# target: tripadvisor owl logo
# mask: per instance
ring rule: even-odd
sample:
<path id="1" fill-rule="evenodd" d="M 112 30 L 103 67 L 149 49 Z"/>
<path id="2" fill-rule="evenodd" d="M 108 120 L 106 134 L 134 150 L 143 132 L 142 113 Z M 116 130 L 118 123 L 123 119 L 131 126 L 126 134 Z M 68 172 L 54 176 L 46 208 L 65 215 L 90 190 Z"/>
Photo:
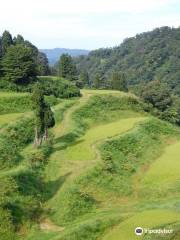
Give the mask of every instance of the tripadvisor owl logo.
<path id="1" fill-rule="evenodd" d="M 135 230 L 135 234 L 139 236 L 143 234 L 143 229 L 141 227 L 137 227 Z"/>

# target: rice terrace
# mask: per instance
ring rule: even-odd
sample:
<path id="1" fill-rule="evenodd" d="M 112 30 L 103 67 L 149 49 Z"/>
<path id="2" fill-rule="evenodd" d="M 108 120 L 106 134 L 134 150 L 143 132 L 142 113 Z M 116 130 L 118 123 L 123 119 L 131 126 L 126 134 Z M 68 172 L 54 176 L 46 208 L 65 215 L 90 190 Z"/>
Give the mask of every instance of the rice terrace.
<path id="1" fill-rule="evenodd" d="M 175 0 L 169 1 L 153 0 L 144 2 L 140 0 L 83 1 L 79 0 L 55 1 L 30 1 L 13 0 L 10 7 L 6 2 L 1 4 L 0 51 L 0 240 L 171 240 L 180 240 L 180 28 L 177 24 L 179 17 L 179 3 Z M 13 29 L 6 30 L 6 26 Z M 55 46 L 65 46 L 60 48 Z"/>

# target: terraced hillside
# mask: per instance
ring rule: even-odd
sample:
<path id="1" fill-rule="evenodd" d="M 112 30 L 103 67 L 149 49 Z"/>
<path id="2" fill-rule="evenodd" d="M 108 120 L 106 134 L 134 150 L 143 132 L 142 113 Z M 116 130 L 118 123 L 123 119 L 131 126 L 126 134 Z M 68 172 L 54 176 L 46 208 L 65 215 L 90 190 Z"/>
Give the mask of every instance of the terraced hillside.
<path id="1" fill-rule="evenodd" d="M 57 122 L 52 131 L 54 138 L 52 150 L 48 155 L 43 172 L 43 183 L 40 194 L 42 211 L 38 219 L 18 229 L 19 239 L 34 240 L 97 240 L 160 239 L 179 239 L 180 222 L 179 201 L 179 178 L 180 166 L 179 162 L 180 150 L 180 129 L 170 124 L 156 119 L 144 112 L 142 103 L 133 95 L 113 91 L 97 90 L 82 90 L 82 98 L 62 101 L 53 107 Z M 1 170 L 0 175 L 17 177 L 29 169 L 29 155 L 35 156 L 32 144 L 27 143 L 21 151 L 22 160 L 16 166 Z M 168 227 L 174 229 L 173 235 L 167 236 L 144 235 L 137 237 L 134 232 L 135 227 L 148 228 Z"/>

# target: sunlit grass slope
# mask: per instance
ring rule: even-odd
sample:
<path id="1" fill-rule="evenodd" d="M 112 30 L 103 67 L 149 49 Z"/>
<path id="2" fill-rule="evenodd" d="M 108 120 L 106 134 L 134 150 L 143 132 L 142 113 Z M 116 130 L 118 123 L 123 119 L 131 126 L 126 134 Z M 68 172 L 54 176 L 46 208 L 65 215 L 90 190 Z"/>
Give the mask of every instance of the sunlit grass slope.
<path id="1" fill-rule="evenodd" d="M 179 136 L 179 130 L 172 125 L 151 117 L 143 111 L 143 106 L 138 98 L 130 94 L 105 90 L 82 90 L 82 97 L 74 100 L 62 100 L 53 109 L 56 120 L 56 125 L 52 130 L 54 137 L 53 149 L 42 172 L 43 186 L 42 196 L 45 200 L 41 203 L 44 210 L 40 219 L 33 225 L 32 229 L 27 228 L 21 240 L 108 240 L 130 240 L 137 239 L 134 230 L 136 226 L 149 227 L 155 227 L 178 223 L 180 216 L 178 212 L 179 161 L 180 151 Z M 31 143 L 20 152 L 22 158 L 20 163 L 12 168 L 0 171 L 1 176 L 13 176 L 25 175 L 29 165 L 27 158 L 34 150 Z M 16 121 L 20 115 L 8 113 L 0 116 L 0 126 L 11 121 Z M 51 224 L 45 229 L 40 228 L 45 218 Z M 12 93 L 2 93 L 7 97 Z"/>
<path id="2" fill-rule="evenodd" d="M 179 221 L 180 221 L 180 213 L 174 212 L 176 211 L 171 211 L 163 209 L 164 210 L 152 210 L 139 213 L 138 213 L 134 216 L 124 221 L 117 227 L 116 227 L 111 231 L 106 236 L 101 239 L 104 240 L 131 240 L 144 239 L 144 235 L 140 236 L 136 236 L 135 233 L 135 229 L 136 227 L 149 228 L 159 228 L 159 226 L 161 226 Z"/>
<path id="3" fill-rule="evenodd" d="M 139 117 L 135 118 L 123 119 L 119 121 L 106 124 L 95 127 L 88 130 L 84 136 L 78 139 L 78 142 L 71 146 L 67 148 L 65 155 L 66 160 L 88 160 L 95 159 L 96 157 L 96 153 L 93 148 L 94 144 L 98 144 L 99 141 L 105 139 L 112 137 L 116 135 L 121 134 L 131 129 L 137 123 L 146 119 L 145 117 Z"/>

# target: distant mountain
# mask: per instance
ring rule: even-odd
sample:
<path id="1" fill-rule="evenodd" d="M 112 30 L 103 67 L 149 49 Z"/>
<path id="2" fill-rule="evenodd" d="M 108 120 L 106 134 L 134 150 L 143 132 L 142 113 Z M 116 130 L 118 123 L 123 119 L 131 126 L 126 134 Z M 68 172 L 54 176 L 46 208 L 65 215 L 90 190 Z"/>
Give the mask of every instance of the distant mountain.
<path id="1" fill-rule="evenodd" d="M 89 51 L 90 50 L 78 49 L 73 49 L 59 48 L 56 48 L 52 49 L 40 49 L 40 51 L 46 54 L 50 64 L 51 65 L 55 64 L 59 59 L 62 54 L 66 53 L 72 56 L 72 57 L 76 57 L 82 55 L 88 55 Z"/>

